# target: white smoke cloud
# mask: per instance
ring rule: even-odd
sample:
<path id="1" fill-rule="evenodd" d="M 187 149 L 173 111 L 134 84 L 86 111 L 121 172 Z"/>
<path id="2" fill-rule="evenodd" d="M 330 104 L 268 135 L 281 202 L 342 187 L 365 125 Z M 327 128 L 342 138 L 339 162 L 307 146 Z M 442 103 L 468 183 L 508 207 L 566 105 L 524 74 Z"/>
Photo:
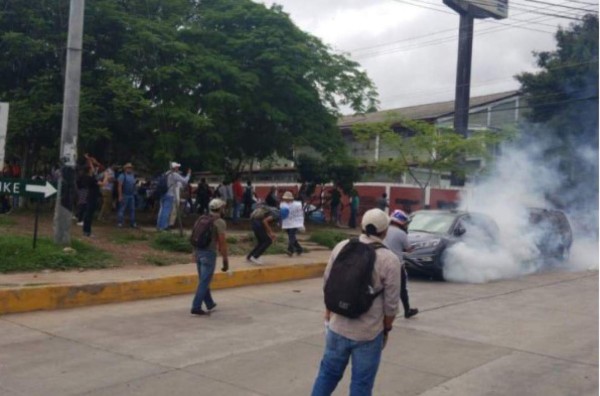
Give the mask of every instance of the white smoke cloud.
<path id="1" fill-rule="evenodd" d="M 467 232 L 462 241 L 448 248 L 445 254 L 444 277 L 450 281 L 480 283 L 501 279 L 513 278 L 548 269 L 583 270 L 598 269 L 598 202 L 590 202 L 586 205 L 576 205 L 564 208 L 568 216 L 574 236 L 574 240 L 568 260 L 563 262 L 558 257 L 542 259 L 536 243 L 548 238 L 544 231 L 545 227 L 531 227 L 528 208 L 553 208 L 553 204 L 546 198 L 560 190 L 564 202 L 576 202 L 571 197 L 581 196 L 581 191 L 561 190 L 564 182 L 555 164 L 541 159 L 541 147 L 534 151 L 514 148 L 505 152 L 495 165 L 494 171 L 488 176 L 468 187 L 461 198 L 461 209 L 485 214 L 494 219 L 500 229 L 496 244 L 488 242 L 482 243 L 477 233 Z M 580 152 L 581 159 L 597 167 L 598 152 L 588 148 Z M 556 241 L 549 240 L 550 245 L 556 245 Z M 597 193 L 589 195 L 597 198 Z"/>

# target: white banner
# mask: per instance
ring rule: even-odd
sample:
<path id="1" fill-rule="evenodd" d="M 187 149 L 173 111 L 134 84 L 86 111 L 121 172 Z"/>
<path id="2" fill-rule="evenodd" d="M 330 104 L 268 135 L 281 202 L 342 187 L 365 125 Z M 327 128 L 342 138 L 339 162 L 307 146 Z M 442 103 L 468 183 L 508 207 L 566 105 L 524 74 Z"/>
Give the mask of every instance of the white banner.
<path id="1" fill-rule="evenodd" d="M 294 201 L 290 203 L 281 202 L 280 208 L 282 219 L 282 229 L 300 228 L 304 228 L 304 214 L 301 202 L 297 201 Z M 285 214 L 287 211 L 287 217 Z"/>

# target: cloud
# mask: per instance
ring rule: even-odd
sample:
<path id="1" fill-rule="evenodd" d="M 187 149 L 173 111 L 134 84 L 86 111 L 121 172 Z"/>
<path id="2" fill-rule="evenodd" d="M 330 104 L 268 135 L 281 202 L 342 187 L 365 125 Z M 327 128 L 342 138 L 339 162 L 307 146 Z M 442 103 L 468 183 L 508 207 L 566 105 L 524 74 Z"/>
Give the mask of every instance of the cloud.
<path id="1" fill-rule="evenodd" d="M 272 1 L 261 1 L 265 5 L 280 4 L 300 28 L 320 38 L 338 51 L 351 52 L 351 57 L 362 65 L 378 87 L 382 109 L 387 109 L 447 100 L 453 100 L 456 69 L 458 25 L 459 17 L 454 12 L 449 14 L 425 8 L 432 7 L 444 11 L 451 11 L 433 1 L 418 2 L 412 0 L 413 6 L 403 1 L 379 0 L 286 0 Z M 532 51 L 546 51 L 555 49 L 554 33 L 558 24 L 567 25 L 567 20 L 525 12 L 522 8 L 509 11 L 509 18 L 498 22 L 491 20 L 475 20 L 475 34 L 473 46 L 472 79 L 471 94 L 475 96 L 517 89 L 519 85 L 512 77 L 522 72 L 536 70 Z M 546 12 L 560 14 L 560 7 L 544 6 Z M 559 0 L 549 0 L 556 4 Z"/>

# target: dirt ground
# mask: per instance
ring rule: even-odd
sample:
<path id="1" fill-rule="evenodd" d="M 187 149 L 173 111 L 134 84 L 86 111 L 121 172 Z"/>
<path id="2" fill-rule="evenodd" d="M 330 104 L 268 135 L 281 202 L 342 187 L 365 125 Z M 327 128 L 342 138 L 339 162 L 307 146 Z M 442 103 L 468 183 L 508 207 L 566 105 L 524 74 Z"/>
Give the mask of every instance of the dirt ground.
<path id="1" fill-rule="evenodd" d="M 116 213 L 112 214 L 111 220 L 104 222 L 94 220 L 92 224 L 92 238 L 83 236 L 82 228 L 73 221 L 71 229 L 71 237 L 91 244 L 111 254 L 113 258 L 110 262 L 110 266 L 127 267 L 145 265 L 166 265 L 193 262 L 192 254 L 158 250 L 151 247 L 150 243 L 157 233 L 155 226 L 156 214 L 140 212 L 136 214 L 136 221 L 139 227 L 135 229 L 127 227 L 117 228 Z M 8 214 L 1 214 L 4 226 L 0 228 L 0 232 L 8 232 L 14 235 L 30 236 L 33 242 L 35 222 L 35 212 L 30 209 L 21 209 Z M 53 210 L 50 206 L 41 210 L 38 225 L 38 238 L 42 237 L 53 238 Z M 190 215 L 183 218 L 183 230 L 189 230 L 195 221 L 196 215 Z M 249 225 L 245 223 L 238 226 L 229 226 L 230 230 L 245 231 L 250 232 Z M 172 231 L 172 233 L 179 234 L 178 228 Z"/>

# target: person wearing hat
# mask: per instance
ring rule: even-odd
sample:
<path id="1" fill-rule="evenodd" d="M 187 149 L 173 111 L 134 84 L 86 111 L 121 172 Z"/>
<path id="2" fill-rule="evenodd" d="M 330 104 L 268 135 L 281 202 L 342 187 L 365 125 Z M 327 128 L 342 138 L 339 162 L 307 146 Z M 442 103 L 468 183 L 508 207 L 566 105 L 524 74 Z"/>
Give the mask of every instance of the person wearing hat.
<path id="1" fill-rule="evenodd" d="M 298 201 L 294 201 L 294 196 L 290 191 L 286 191 L 282 197 L 282 202 L 280 205 L 280 212 L 282 223 L 282 229 L 286 230 L 288 237 L 288 243 L 287 254 L 291 257 L 295 253 L 301 256 L 303 250 L 296 237 L 298 230 L 304 227 L 304 213 L 302 209 L 302 204 Z"/>
<path id="2" fill-rule="evenodd" d="M 124 220 L 124 214 L 127 209 L 129 209 L 129 218 L 131 227 L 135 228 L 137 225 L 135 219 L 135 205 L 136 183 L 136 179 L 133 173 L 133 165 L 130 163 L 126 163 L 123 167 L 123 172 L 118 177 L 118 227 L 122 227 Z"/>
<path id="3" fill-rule="evenodd" d="M 318 374 L 312 390 L 312 396 L 331 395 L 342 377 L 350 358 L 352 358 L 352 372 L 349 395 L 371 395 L 383 350 L 387 342 L 388 335 L 399 309 L 400 269 L 400 262 L 393 252 L 385 248 L 375 249 L 376 256 L 372 276 L 372 288 L 381 293 L 374 299 L 370 309 L 357 318 L 351 318 L 337 314 L 326 309 L 325 318 L 327 327 L 325 349 Z M 359 238 L 360 242 L 368 244 L 382 244 L 388 230 L 390 220 L 388 215 L 380 209 L 372 209 L 364 213 L 362 220 L 362 233 Z M 339 253 L 350 240 L 343 240 L 333 250 L 325 270 L 324 279 L 326 283 L 333 264 Z"/>
<path id="4" fill-rule="evenodd" d="M 410 308 L 409 297 L 407 287 L 407 272 L 405 267 L 403 258 L 404 252 L 408 252 L 412 250 L 408 242 L 407 229 L 410 220 L 406 213 L 401 210 L 394 210 L 390 218 L 390 226 L 384 242 L 386 246 L 394 252 L 398 257 L 401 263 L 401 281 L 400 298 L 403 305 L 405 318 L 409 318 L 419 313 L 418 309 L 414 308 Z"/>
<path id="5" fill-rule="evenodd" d="M 209 202 L 209 215 L 212 219 L 212 228 L 209 228 L 211 235 L 210 242 L 206 248 L 195 250 L 199 283 L 192 303 L 191 314 L 196 315 L 205 315 L 211 312 L 217 305 L 214 301 L 211 294 L 210 286 L 214 273 L 216 265 L 217 251 L 221 254 L 223 261 L 222 271 L 225 272 L 229 269 L 227 244 L 226 239 L 226 224 L 222 217 L 223 217 L 226 204 L 223 200 L 216 198 Z M 202 309 L 203 302 L 206 308 L 206 311 Z M 203 215 L 200 219 L 204 218 Z"/>
<path id="6" fill-rule="evenodd" d="M 264 205 L 260 205 L 250 215 L 252 230 L 257 241 L 256 245 L 251 252 L 247 255 L 246 260 L 256 265 L 263 265 L 264 263 L 259 257 L 266 251 L 276 238 L 276 237 L 270 225 L 277 217 L 273 211 L 277 209 Z"/>
<path id="7" fill-rule="evenodd" d="M 175 201 L 178 196 L 177 192 L 180 186 L 188 184 L 192 172 L 189 168 L 185 177 L 180 174 L 179 170 L 182 165 L 176 162 L 171 162 L 170 166 L 170 170 L 166 172 L 168 189 L 164 195 L 160 199 L 160 207 L 157 219 L 157 229 L 160 231 L 166 230 L 169 226 L 170 217 L 172 211 L 175 206 Z"/>

